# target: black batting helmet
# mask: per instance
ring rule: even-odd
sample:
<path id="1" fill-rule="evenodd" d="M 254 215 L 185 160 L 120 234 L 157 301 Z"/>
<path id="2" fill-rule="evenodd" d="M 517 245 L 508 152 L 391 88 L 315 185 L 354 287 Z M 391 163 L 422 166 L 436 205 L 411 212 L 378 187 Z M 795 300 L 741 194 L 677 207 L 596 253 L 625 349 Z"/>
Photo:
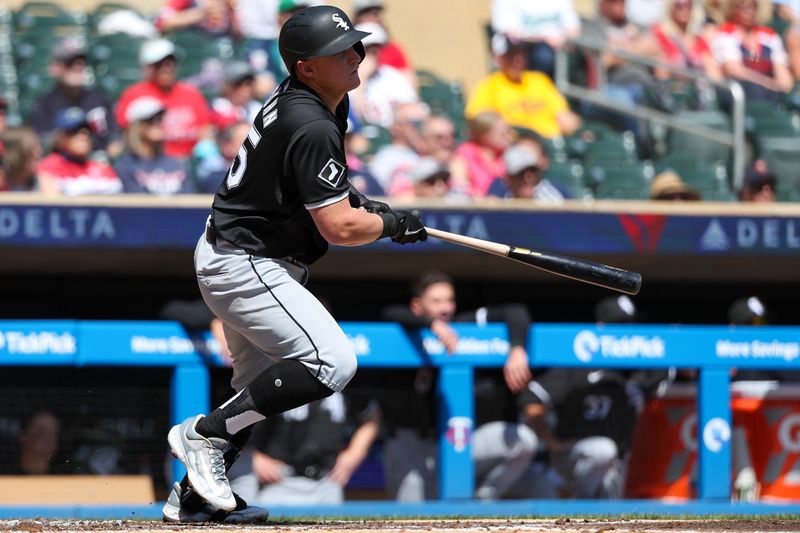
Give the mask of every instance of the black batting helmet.
<path id="1" fill-rule="evenodd" d="M 333 6 L 314 6 L 305 9 L 295 14 L 285 23 L 280 32 L 279 39 L 279 46 L 280 54 L 288 71 L 293 74 L 295 63 L 299 60 L 332 55 L 353 47 L 363 61 L 365 51 L 361 40 L 371 34 L 356 29 L 343 11 Z"/>

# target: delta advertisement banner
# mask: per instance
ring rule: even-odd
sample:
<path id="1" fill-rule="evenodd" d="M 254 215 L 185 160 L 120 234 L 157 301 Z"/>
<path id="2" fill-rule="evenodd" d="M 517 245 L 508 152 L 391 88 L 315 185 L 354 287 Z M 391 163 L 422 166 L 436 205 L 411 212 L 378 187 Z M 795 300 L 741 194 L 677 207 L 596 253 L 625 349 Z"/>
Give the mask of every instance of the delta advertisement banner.
<path id="1" fill-rule="evenodd" d="M 685 216 L 656 214 L 592 213 L 579 211 L 539 212 L 509 211 L 483 211 L 430 209 L 423 212 L 422 219 L 427 226 L 473 237 L 563 253 L 581 253 L 646 255 L 673 254 L 790 255 L 800 251 L 800 217 L 748 216 Z M 168 248 L 175 249 L 192 249 L 203 229 L 210 209 L 97 206 L 4 205 L 0 206 L 0 247 Z M 465 249 L 434 239 L 413 247 L 398 247 L 382 241 L 369 246 L 381 247 L 393 253 L 414 253 L 443 247 L 465 254 Z M 359 247 L 349 251 L 356 253 L 367 248 Z"/>

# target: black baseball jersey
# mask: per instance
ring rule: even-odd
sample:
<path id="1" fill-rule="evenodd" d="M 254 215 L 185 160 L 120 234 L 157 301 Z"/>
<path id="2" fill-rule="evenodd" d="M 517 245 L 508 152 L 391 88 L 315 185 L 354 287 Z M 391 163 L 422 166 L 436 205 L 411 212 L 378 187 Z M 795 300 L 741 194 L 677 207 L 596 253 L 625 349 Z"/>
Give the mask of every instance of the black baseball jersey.
<path id="1" fill-rule="evenodd" d="M 329 205 L 348 197 L 349 189 L 343 139 L 346 130 L 349 101 L 346 95 L 333 114 L 313 90 L 298 80 L 287 78 L 272 94 L 254 120 L 252 127 L 214 198 L 212 219 L 217 236 L 255 255 L 278 258 L 289 256 L 309 264 L 326 253 L 328 245 L 316 227 L 308 210 Z"/>
<path id="2" fill-rule="evenodd" d="M 637 414 L 636 408 L 639 392 L 636 386 L 628 381 L 624 374 L 613 370 L 591 370 L 560 368 L 551 368 L 536 377 L 519 393 L 518 400 L 521 407 L 532 403 L 545 405 L 556 415 L 557 421 L 554 433 L 561 440 L 586 438 L 592 436 L 604 436 L 614 439 L 622 454 L 628 449 Z"/>

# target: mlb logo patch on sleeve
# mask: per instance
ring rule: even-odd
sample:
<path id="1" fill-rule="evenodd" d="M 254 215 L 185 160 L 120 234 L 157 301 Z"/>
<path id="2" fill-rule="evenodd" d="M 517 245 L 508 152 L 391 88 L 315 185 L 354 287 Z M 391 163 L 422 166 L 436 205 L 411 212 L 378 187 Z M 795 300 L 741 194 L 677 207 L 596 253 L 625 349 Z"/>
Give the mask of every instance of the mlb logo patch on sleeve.
<path id="1" fill-rule="evenodd" d="M 318 174 L 319 178 L 331 184 L 336 184 L 341 176 L 343 176 L 345 171 L 345 166 L 334 159 L 330 158 L 323 167 Z"/>

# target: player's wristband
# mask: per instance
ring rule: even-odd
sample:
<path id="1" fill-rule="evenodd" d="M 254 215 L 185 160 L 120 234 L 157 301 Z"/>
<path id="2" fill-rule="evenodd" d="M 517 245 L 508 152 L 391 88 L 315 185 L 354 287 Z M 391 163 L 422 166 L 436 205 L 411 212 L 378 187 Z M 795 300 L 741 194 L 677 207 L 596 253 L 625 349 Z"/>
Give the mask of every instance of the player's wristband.
<path id="1" fill-rule="evenodd" d="M 379 215 L 383 221 L 383 229 L 379 239 L 390 237 L 394 236 L 397 232 L 399 222 L 398 221 L 397 217 L 393 212 L 389 211 L 384 213 L 385 212 L 378 213 L 378 217 Z"/>

